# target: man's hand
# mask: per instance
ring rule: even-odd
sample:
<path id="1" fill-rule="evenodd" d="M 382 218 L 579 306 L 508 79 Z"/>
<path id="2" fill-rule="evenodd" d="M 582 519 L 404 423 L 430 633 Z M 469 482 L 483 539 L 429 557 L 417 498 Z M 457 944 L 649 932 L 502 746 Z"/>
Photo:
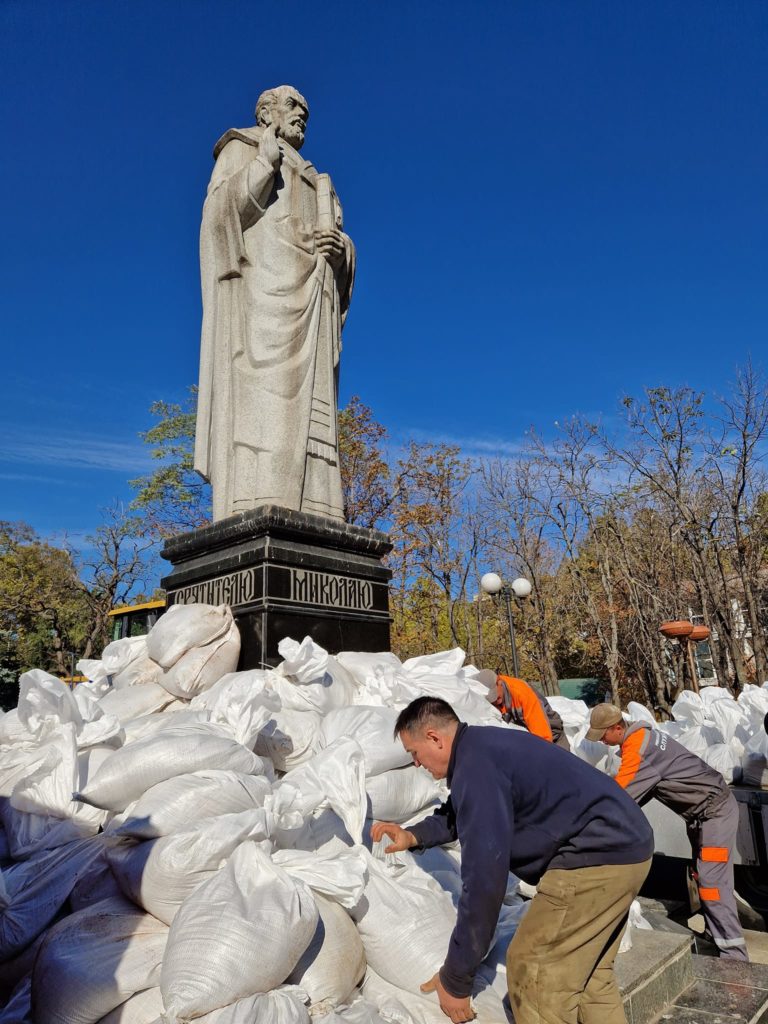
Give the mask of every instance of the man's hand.
<path id="1" fill-rule="evenodd" d="M 342 235 L 340 231 L 334 228 L 327 230 L 318 230 L 314 233 L 318 252 L 324 255 L 334 270 L 339 267 L 345 255 L 345 250 Z"/>
<path id="2" fill-rule="evenodd" d="M 475 1019 L 476 1015 L 471 1006 L 470 997 L 458 998 L 450 995 L 442 985 L 438 972 L 427 982 L 420 986 L 422 992 L 427 993 L 436 992 L 442 1012 L 455 1024 L 461 1024 Z"/>
<path id="3" fill-rule="evenodd" d="M 280 162 L 281 155 L 277 140 L 276 131 L 273 125 L 269 125 L 263 131 L 259 143 L 259 154 L 276 170 Z"/>
<path id="4" fill-rule="evenodd" d="M 381 822 L 374 822 L 370 832 L 374 842 L 379 842 L 385 835 L 393 842 L 383 852 L 392 853 L 404 851 L 409 849 L 417 844 L 417 839 L 413 834 L 395 823 Z"/>

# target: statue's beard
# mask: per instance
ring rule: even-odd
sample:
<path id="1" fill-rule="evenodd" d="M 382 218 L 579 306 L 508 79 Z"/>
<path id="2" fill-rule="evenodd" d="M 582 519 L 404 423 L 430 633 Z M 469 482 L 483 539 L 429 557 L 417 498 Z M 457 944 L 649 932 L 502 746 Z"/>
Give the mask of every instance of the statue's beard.
<path id="1" fill-rule="evenodd" d="M 281 126 L 280 134 L 283 139 L 297 151 L 302 147 L 305 137 L 305 132 L 299 125 L 289 124 Z"/>

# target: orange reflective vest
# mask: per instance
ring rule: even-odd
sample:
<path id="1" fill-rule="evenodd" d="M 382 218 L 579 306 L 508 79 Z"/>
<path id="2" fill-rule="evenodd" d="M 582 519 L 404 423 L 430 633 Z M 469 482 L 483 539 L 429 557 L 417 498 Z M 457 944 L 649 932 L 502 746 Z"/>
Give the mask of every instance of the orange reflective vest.
<path id="1" fill-rule="evenodd" d="M 544 697 L 538 693 L 522 679 L 506 676 L 499 676 L 497 683 L 501 700 L 500 712 L 505 721 L 524 727 L 531 733 L 550 742 L 556 742 L 562 736 L 563 726 L 561 718 L 551 707 Z"/>

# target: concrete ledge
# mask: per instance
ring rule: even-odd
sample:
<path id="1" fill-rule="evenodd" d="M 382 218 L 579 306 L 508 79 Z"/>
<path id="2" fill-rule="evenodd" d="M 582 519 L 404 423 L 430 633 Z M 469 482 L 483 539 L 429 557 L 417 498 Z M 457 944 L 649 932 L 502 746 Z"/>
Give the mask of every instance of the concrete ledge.
<path id="1" fill-rule="evenodd" d="M 616 976 L 622 996 L 628 1024 L 650 1024 L 694 982 L 690 937 L 666 932 L 632 930 L 632 950 L 617 957 L 615 965 Z"/>

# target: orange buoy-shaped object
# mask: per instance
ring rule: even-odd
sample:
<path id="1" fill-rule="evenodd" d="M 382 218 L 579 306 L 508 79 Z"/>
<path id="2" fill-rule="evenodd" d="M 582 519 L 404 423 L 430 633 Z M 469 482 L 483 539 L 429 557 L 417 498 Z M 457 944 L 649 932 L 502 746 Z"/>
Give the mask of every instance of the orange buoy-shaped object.
<path id="1" fill-rule="evenodd" d="M 661 623 L 659 628 L 661 633 L 666 637 L 684 639 L 690 636 L 695 628 L 691 622 L 687 620 L 674 620 Z"/>
<path id="2" fill-rule="evenodd" d="M 696 642 L 707 640 L 710 635 L 710 629 L 704 625 L 695 625 L 689 635 L 689 639 Z"/>

